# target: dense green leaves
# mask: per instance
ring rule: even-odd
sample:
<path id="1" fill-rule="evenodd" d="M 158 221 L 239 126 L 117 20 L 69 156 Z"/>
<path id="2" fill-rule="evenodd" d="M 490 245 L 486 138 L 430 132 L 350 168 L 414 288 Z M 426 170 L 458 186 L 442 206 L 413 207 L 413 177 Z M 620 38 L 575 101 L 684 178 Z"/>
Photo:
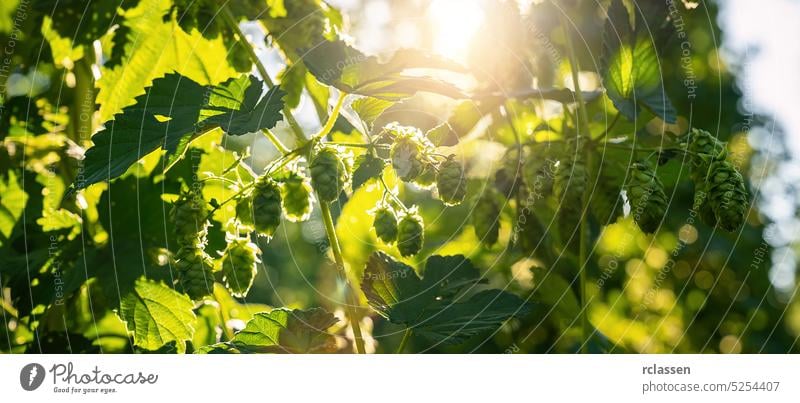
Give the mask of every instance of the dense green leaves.
<path id="1" fill-rule="evenodd" d="M 179 293 L 164 285 L 145 279 L 141 279 L 136 282 L 133 291 L 123 297 L 120 304 L 119 315 L 126 323 L 128 329 L 133 335 L 135 345 L 147 350 L 155 350 L 172 341 L 177 342 L 178 349 L 182 351 L 185 347 L 185 342 L 191 339 L 194 330 L 190 325 L 195 319 L 191 301 L 184 295 Z"/>
<path id="2" fill-rule="evenodd" d="M 500 290 L 487 290 L 476 293 L 471 292 L 482 280 L 478 269 L 467 259 L 462 256 L 432 256 L 427 260 L 423 277 L 419 277 L 413 268 L 395 260 L 379 251 L 371 256 L 364 273 L 362 288 L 371 307 L 394 323 L 405 326 L 437 343 L 457 344 L 476 334 L 497 329 L 506 320 L 515 316 L 522 316 L 529 311 L 530 306 L 514 295 Z M 465 298 L 464 293 L 474 294 Z"/>
<path id="3" fill-rule="evenodd" d="M 256 352 L 287 353 L 308 353 L 333 352 L 336 348 L 335 338 L 326 331 L 339 320 L 330 313 L 322 309 L 317 308 L 306 310 L 297 310 L 277 309 L 267 313 L 256 314 L 247 324 L 243 330 L 236 334 L 230 344 L 241 351 Z"/>
<path id="4" fill-rule="evenodd" d="M 603 82 L 609 96 L 618 110 L 628 119 L 635 120 L 640 112 L 641 107 L 645 107 L 668 123 L 674 123 L 676 119 L 676 112 L 662 85 L 663 78 L 656 46 L 646 23 L 638 21 L 634 29 L 631 24 L 628 12 L 621 0 L 613 0 L 608 10 L 608 19 L 605 26 L 603 56 Z"/>
<path id="5" fill-rule="evenodd" d="M 203 86 L 190 79 L 173 73 L 153 81 L 153 85 L 147 88 L 146 93 L 136 98 L 136 104 L 125 108 L 114 120 L 106 123 L 106 128 L 93 136 L 94 146 L 86 152 L 84 163 L 84 174 L 72 187 L 77 190 L 101 181 L 113 179 L 123 174 L 132 164 L 155 150 L 162 149 L 166 151 L 169 166 L 179 158 L 193 138 L 214 127 L 220 127 L 234 135 L 239 135 L 265 128 L 272 128 L 280 118 L 280 111 L 283 107 L 281 90 L 275 86 L 261 99 L 262 83 L 257 79 L 245 76 L 227 81 L 219 86 Z"/>

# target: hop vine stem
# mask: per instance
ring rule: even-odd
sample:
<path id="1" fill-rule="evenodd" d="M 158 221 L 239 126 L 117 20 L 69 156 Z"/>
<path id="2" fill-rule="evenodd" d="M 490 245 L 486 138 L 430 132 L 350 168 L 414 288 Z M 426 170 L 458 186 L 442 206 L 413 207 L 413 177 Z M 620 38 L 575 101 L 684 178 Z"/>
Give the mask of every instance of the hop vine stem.
<path id="1" fill-rule="evenodd" d="M 247 40 L 246 36 L 241 30 L 235 18 L 226 5 L 221 5 L 219 8 L 223 19 L 226 24 L 237 36 L 239 41 L 243 46 L 247 52 L 249 57 L 257 69 L 263 80 L 269 88 L 273 88 L 275 85 L 268 73 L 267 69 L 258 57 L 252 45 Z M 305 136 L 303 131 L 296 119 L 294 117 L 289 107 L 284 107 L 284 115 L 289 125 L 299 144 L 303 144 L 308 141 Z M 276 147 L 280 148 L 276 143 Z"/>
<path id="2" fill-rule="evenodd" d="M 356 309 L 359 303 L 348 276 L 339 244 L 329 204 L 325 202 L 320 202 L 320 206 L 326 231 L 337 266 L 346 283 L 347 305 L 348 319 L 352 325 L 357 353 L 365 353 L 363 338 Z M 284 115 L 292 130 L 298 142 L 301 146 L 322 138 L 329 134 L 333 127 L 346 97 L 346 93 L 340 92 L 338 100 L 327 121 L 320 131 L 310 140 L 306 138 L 301 128 L 288 107 L 284 108 Z M 239 40 L 247 51 L 248 55 L 269 88 L 273 88 L 275 85 L 263 64 L 260 60 L 230 11 L 226 6 L 222 5 L 220 9 L 223 18 L 229 27 L 237 36 Z M 303 147 L 291 151 L 282 144 L 270 131 L 266 130 L 264 134 L 285 157 L 292 155 Z M 224 204 L 232 200 L 247 189 L 243 189 L 238 193 L 222 203 Z"/>
<path id="3" fill-rule="evenodd" d="M 588 352 L 588 337 L 589 331 L 587 289 L 588 248 L 589 240 L 587 234 L 588 227 L 586 218 L 582 216 L 579 231 L 579 285 L 581 310 L 579 314 L 581 326 L 581 346 L 580 350 L 583 354 Z M 570 63 L 570 69 L 577 101 L 578 129 L 578 136 L 583 135 L 587 141 L 591 141 L 591 136 L 589 132 L 589 120 L 580 86 L 579 77 L 580 67 L 572 39 L 566 14 L 562 12 L 560 18 Z M 591 196 L 591 186 L 586 186 L 582 199 L 582 215 L 588 211 L 588 203 Z M 593 153 L 589 152 L 589 147 L 585 147 L 582 151 L 585 157 L 586 166 L 592 167 Z"/>
<path id="4" fill-rule="evenodd" d="M 353 330 L 357 353 L 361 354 L 365 353 L 363 338 L 360 327 L 359 318 L 356 309 L 359 304 L 353 288 L 349 279 L 336 233 L 335 227 L 330 208 L 329 203 L 325 202 L 320 202 L 320 208 L 333 255 L 339 272 L 346 284 L 345 290 L 347 302 L 347 314 Z"/>

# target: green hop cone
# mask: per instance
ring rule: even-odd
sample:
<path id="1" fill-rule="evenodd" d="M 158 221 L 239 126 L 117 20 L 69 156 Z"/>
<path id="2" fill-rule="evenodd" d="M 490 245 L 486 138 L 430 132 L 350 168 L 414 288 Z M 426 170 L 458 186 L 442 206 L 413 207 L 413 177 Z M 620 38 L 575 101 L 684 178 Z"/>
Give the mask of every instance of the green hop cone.
<path id="1" fill-rule="evenodd" d="M 248 195 L 239 199 L 236 205 L 236 216 L 239 222 L 241 229 L 246 232 L 250 232 L 255 230 L 255 226 L 253 216 L 253 207 L 252 202 L 253 200 L 252 195 Z"/>
<path id="2" fill-rule="evenodd" d="M 221 263 L 222 273 L 224 277 L 225 285 L 231 292 L 233 296 L 240 297 L 244 297 L 252 286 L 253 280 L 257 272 L 257 265 L 260 261 L 258 257 L 260 251 L 256 245 L 247 238 L 236 238 L 229 241 L 222 257 Z"/>
<path id="3" fill-rule="evenodd" d="M 311 205 L 311 187 L 308 181 L 300 174 L 293 171 L 283 183 L 283 200 L 283 208 L 287 219 L 293 222 L 298 222 L 307 220 L 310 216 L 312 208 Z"/>
<path id="4" fill-rule="evenodd" d="M 339 155 L 338 151 L 333 148 L 327 147 L 320 150 L 313 158 L 310 165 L 310 171 L 312 187 L 316 192 L 321 202 L 332 202 L 338 199 L 339 195 L 344 189 L 348 179 L 347 165 Z"/>
<path id="5" fill-rule="evenodd" d="M 436 185 L 440 199 L 447 205 L 451 206 L 460 204 L 464 199 L 466 195 L 466 181 L 461 164 L 454 160 L 452 156 L 440 165 L 436 180 Z"/>
<path id="6" fill-rule="evenodd" d="M 420 143 L 411 137 L 404 136 L 397 139 L 391 149 L 390 154 L 393 168 L 398 176 L 402 181 L 409 182 L 413 181 L 422 174 L 424 173 L 426 166 L 423 156 L 423 148 Z"/>
<path id="7" fill-rule="evenodd" d="M 432 163 L 428 162 L 424 162 L 422 171 L 415 179 L 414 177 L 413 183 L 422 188 L 427 189 L 432 187 L 436 181 L 437 177 L 437 167 Z"/>
<path id="8" fill-rule="evenodd" d="M 189 192 L 181 195 L 178 200 L 174 203 L 170 213 L 170 217 L 176 236 L 177 241 L 180 246 L 191 246 L 204 244 L 209 224 L 206 218 L 209 212 L 205 202 L 199 194 Z"/>
<path id="9" fill-rule="evenodd" d="M 604 170 L 600 173 L 596 190 L 592 193 L 590 203 L 590 212 L 597 220 L 600 225 L 606 225 L 615 223 L 619 217 L 624 214 L 624 201 L 621 195 L 621 179 L 614 177 L 611 173 Z"/>
<path id="10" fill-rule="evenodd" d="M 727 156 L 727 152 L 724 143 L 719 140 L 707 131 L 696 129 L 692 129 L 688 136 L 688 144 L 687 148 L 691 153 L 691 163 L 690 176 L 696 185 L 700 185 L 704 182 L 709 170 L 711 164 L 716 160 L 724 160 Z"/>
<path id="11" fill-rule="evenodd" d="M 545 247 L 544 242 L 546 231 L 541 222 L 530 208 L 525 207 L 518 210 L 519 212 L 517 219 L 518 232 L 517 233 L 517 241 L 522 251 L 530 255 L 534 254 L 537 250 L 540 251 Z"/>
<path id="12" fill-rule="evenodd" d="M 499 235 L 501 207 L 496 193 L 492 190 L 486 190 L 477 200 L 471 213 L 471 218 L 474 228 L 476 236 L 486 245 L 492 245 L 496 243 Z"/>
<path id="13" fill-rule="evenodd" d="M 523 185 L 521 172 L 522 172 L 523 161 L 521 160 L 518 148 L 510 148 L 504 155 L 501 163 L 494 175 L 494 187 L 505 197 L 512 197 L 520 188 Z"/>
<path id="14" fill-rule="evenodd" d="M 270 178 L 266 176 L 258 179 L 252 194 L 252 216 L 255 229 L 261 236 L 271 237 L 281 222 L 282 208 L 282 200 L 279 186 Z"/>
<path id="15" fill-rule="evenodd" d="M 422 249 L 424 239 L 423 218 L 412 210 L 401 217 L 397 229 L 397 246 L 401 255 L 405 257 L 415 255 Z"/>
<path id="16" fill-rule="evenodd" d="M 195 246 L 183 246 L 177 253 L 175 257 L 175 266 L 180 284 L 186 294 L 193 300 L 199 300 L 211 294 L 213 287 L 214 280 L 213 273 L 213 262 L 210 256 L 205 253 L 202 248 Z"/>
<path id="17" fill-rule="evenodd" d="M 381 206 L 374 211 L 374 220 L 373 224 L 377 237 L 386 244 L 392 244 L 397 240 L 398 234 L 398 223 L 397 218 L 393 210 L 387 206 Z"/>
<path id="18" fill-rule="evenodd" d="M 732 164 L 726 161 L 717 161 L 711 165 L 707 184 L 708 194 L 708 201 L 719 225 L 723 229 L 730 232 L 736 231 L 744 222 L 748 206 L 748 195 L 742 175 L 738 172 Z"/>
<path id="19" fill-rule="evenodd" d="M 662 182 L 657 177 L 654 170 L 648 163 L 642 162 L 636 162 L 631 165 L 630 177 L 626 186 L 626 192 L 631 208 L 630 213 L 641 230 L 646 233 L 654 233 L 658 228 L 667 210 L 667 199 Z"/>
<path id="20" fill-rule="evenodd" d="M 708 225 L 714 227 L 717 223 L 717 219 L 709 201 L 707 187 L 703 184 L 701 189 L 695 191 L 693 209 L 698 212 L 701 221 Z"/>

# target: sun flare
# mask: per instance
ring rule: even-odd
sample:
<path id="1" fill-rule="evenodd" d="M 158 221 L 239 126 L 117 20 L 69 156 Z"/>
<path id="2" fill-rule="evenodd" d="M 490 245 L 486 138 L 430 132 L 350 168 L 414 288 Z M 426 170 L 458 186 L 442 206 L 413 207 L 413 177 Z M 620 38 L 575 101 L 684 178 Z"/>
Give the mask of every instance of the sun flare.
<path id="1" fill-rule="evenodd" d="M 475 35 L 483 20 L 484 14 L 480 0 L 434 0 L 428 10 L 428 16 L 433 27 L 433 50 L 437 53 L 461 62 L 466 61 L 472 37 Z"/>

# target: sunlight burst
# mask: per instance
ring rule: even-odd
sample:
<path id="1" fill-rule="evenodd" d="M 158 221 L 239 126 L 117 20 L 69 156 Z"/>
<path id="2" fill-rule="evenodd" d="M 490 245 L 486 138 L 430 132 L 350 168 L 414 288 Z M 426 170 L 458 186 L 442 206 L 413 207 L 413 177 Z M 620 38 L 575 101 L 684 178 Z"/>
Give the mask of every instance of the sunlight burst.
<path id="1" fill-rule="evenodd" d="M 458 61 L 466 61 L 470 44 L 473 37 L 483 21 L 484 13 L 479 0 L 434 0 L 428 10 L 428 16 L 432 23 L 434 36 L 433 41 L 433 48 L 435 52 Z"/>

